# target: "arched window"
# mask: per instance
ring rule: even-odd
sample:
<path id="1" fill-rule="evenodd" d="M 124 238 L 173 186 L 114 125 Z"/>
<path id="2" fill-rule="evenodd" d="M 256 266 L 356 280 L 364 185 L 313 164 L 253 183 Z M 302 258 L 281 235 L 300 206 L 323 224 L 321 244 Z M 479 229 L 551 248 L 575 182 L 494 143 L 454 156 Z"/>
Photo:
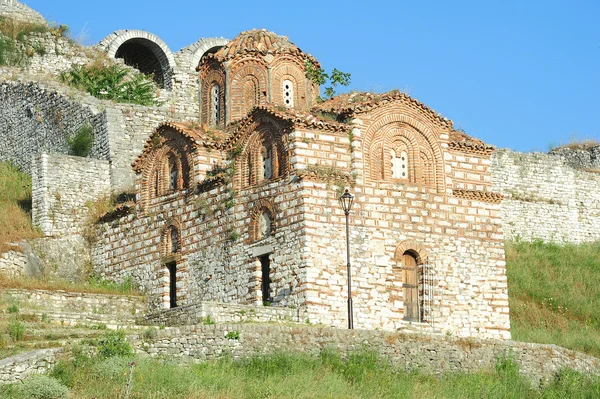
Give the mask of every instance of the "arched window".
<path id="1" fill-rule="evenodd" d="M 291 80 L 287 79 L 283 81 L 282 86 L 284 104 L 286 108 L 293 108 L 294 106 L 294 90 L 293 83 Z"/>
<path id="2" fill-rule="evenodd" d="M 253 133 L 244 151 L 239 164 L 241 171 L 240 181 L 243 186 L 256 184 L 284 176 L 286 172 L 287 158 L 281 139 L 273 134 L 269 131 L 263 132 L 258 131 Z"/>
<path id="3" fill-rule="evenodd" d="M 417 258 L 412 252 L 407 251 L 402 255 L 403 285 L 404 319 L 403 320 L 420 322 L 422 319 L 423 306 L 422 305 L 422 299 L 420 296 L 420 282 Z"/>
<path id="4" fill-rule="evenodd" d="M 154 197 L 155 196 L 159 196 L 160 192 L 160 176 L 158 172 L 158 170 L 155 170 L 153 174 L 153 180 L 152 178 L 153 184 Z"/>
<path id="5" fill-rule="evenodd" d="M 170 155 L 168 159 L 169 182 L 169 187 L 171 190 L 175 190 L 179 188 L 179 163 L 174 155 Z"/>
<path id="6" fill-rule="evenodd" d="M 262 171 L 263 171 L 262 175 L 263 179 L 269 179 L 272 177 L 273 173 L 273 164 L 272 149 L 263 147 L 261 152 L 262 156 Z"/>
<path id="7" fill-rule="evenodd" d="M 178 252 L 179 250 L 180 243 L 178 242 L 180 241 L 179 236 L 178 230 L 173 225 L 170 230 L 170 253 L 173 254 Z"/>
<path id="8" fill-rule="evenodd" d="M 180 252 L 181 246 L 180 234 L 178 228 L 172 224 L 171 226 L 164 230 L 163 237 L 163 256 L 169 256 Z"/>
<path id="9" fill-rule="evenodd" d="M 214 83 L 211 88 L 210 97 L 210 126 L 216 126 L 219 124 L 221 111 L 220 106 L 220 88 L 218 84 Z"/>

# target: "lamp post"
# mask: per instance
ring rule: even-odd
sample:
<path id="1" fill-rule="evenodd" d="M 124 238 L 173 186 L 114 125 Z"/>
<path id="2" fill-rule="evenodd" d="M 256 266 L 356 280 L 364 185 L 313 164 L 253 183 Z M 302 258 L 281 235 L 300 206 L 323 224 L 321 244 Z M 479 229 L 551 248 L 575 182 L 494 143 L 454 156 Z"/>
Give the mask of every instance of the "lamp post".
<path id="1" fill-rule="evenodd" d="M 353 309 L 352 305 L 351 282 L 351 274 L 350 251 L 349 224 L 349 214 L 354 200 L 354 196 L 350 194 L 347 188 L 344 193 L 339 199 L 343 210 L 345 214 L 346 218 L 346 236 L 347 258 L 347 271 L 348 293 L 348 328 L 353 330 Z"/>

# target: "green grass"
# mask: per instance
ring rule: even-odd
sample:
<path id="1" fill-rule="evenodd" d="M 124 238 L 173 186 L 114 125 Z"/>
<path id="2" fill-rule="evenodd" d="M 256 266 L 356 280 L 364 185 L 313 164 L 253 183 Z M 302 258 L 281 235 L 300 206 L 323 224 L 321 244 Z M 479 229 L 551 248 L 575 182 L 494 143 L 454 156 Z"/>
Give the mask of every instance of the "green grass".
<path id="1" fill-rule="evenodd" d="M 5 252 L 11 249 L 16 249 L 9 244 L 21 240 L 40 237 L 41 233 L 32 226 L 31 217 L 31 178 L 26 174 L 21 172 L 14 166 L 3 161 L 0 165 L 0 227 L 0 253 Z"/>
<path id="2" fill-rule="evenodd" d="M 541 390 L 536 390 L 519 374 L 515 363 L 508 359 L 499 362 L 495 370 L 473 374 L 448 374 L 441 377 L 403 371 L 373 353 L 366 352 L 356 353 L 344 361 L 336 353 L 326 352 L 315 358 L 303 355 L 284 354 L 238 361 L 227 359 L 194 365 L 181 366 L 164 359 L 133 358 L 113 357 L 106 359 L 90 358 L 78 350 L 71 360 L 60 360 L 50 375 L 62 385 L 69 387 L 71 397 L 92 398 L 219 398 L 535 398 L 598 397 L 600 393 L 600 380 L 586 377 L 569 370 L 563 370 L 555 380 Z M 20 398 L 19 392 L 26 383 L 0 387 L 0 393 L 9 398 Z"/>
<path id="3" fill-rule="evenodd" d="M 560 245 L 538 242 L 530 243 L 520 242 L 512 243 L 506 243 L 507 267 L 512 339 L 521 341 L 553 344 L 580 351 L 596 356 L 600 356 L 600 243 L 576 245 Z"/>

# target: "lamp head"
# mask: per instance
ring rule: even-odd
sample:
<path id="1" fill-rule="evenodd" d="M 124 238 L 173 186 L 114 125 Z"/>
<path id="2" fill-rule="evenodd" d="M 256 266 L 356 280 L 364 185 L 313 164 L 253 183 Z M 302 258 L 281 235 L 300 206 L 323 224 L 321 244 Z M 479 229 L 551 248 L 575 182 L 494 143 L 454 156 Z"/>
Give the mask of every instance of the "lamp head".
<path id="1" fill-rule="evenodd" d="M 351 209 L 353 204 L 354 196 L 350 194 L 348 189 L 345 189 L 345 191 L 343 195 L 339 198 L 342 208 L 345 214 L 348 215 Z"/>

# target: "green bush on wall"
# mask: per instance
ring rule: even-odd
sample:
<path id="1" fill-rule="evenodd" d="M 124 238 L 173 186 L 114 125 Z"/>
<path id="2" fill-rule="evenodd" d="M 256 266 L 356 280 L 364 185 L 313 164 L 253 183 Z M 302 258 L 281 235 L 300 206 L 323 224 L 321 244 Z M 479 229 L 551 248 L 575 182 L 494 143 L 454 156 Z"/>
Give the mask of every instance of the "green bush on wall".
<path id="1" fill-rule="evenodd" d="M 93 129 L 90 124 L 85 124 L 84 126 L 80 127 L 74 136 L 70 137 L 67 141 L 69 148 L 69 155 L 73 155 L 83 157 L 87 157 L 91 150 L 94 142 Z"/>

